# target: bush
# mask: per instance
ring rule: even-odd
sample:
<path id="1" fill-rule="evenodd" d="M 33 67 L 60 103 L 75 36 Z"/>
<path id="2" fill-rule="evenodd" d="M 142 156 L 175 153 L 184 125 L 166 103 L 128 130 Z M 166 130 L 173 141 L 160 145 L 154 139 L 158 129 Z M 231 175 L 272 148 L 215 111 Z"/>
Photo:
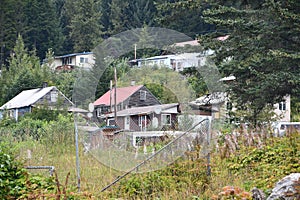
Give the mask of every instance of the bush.
<path id="1" fill-rule="evenodd" d="M 32 176 L 22 167 L 22 163 L 15 160 L 14 156 L 9 155 L 3 147 L 0 147 L 0 164 L 1 162 L 0 169 L 0 199 L 17 199 L 23 195 L 37 189 L 41 188 L 54 189 L 54 179 L 50 178 L 44 178 L 37 176 Z"/>

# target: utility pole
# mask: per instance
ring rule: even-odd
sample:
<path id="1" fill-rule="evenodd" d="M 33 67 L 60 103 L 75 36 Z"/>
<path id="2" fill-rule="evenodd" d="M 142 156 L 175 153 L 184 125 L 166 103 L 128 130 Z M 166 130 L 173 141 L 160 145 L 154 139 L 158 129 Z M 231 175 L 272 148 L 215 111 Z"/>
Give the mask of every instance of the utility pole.
<path id="1" fill-rule="evenodd" d="M 114 67 L 114 78 L 115 84 L 114 99 L 114 112 L 115 126 L 117 126 L 117 74 L 116 67 Z"/>
<path id="2" fill-rule="evenodd" d="M 110 113 L 112 110 L 112 84 L 113 84 L 111 79 L 110 82 Z"/>
<path id="3" fill-rule="evenodd" d="M 137 51 L 136 53 L 137 49 L 137 44 L 134 44 L 134 56 L 135 62 L 137 57 Z"/>

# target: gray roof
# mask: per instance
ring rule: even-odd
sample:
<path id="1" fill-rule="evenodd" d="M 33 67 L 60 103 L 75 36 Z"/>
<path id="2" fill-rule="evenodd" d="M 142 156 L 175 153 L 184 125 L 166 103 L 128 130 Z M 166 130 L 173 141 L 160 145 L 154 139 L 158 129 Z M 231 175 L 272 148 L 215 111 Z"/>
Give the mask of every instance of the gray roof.
<path id="1" fill-rule="evenodd" d="M 180 104 L 176 103 L 172 103 L 172 104 L 152 105 L 154 106 L 135 107 L 127 109 L 122 110 L 117 112 L 117 116 L 127 116 L 134 115 L 145 114 L 158 113 L 156 114 L 163 113 L 167 110 L 178 106 Z M 105 116 L 109 117 L 113 117 L 114 115 L 114 113 L 111 113 Z M 178 113 L 178 111 L 175 112 Z"/>
<path id="2" fill-rule="evenodd" d="M 1 105 L 0 109 L 10 109 L 26 107 L 32 105 L 38 101 L 38 100 L 44 96 L 53 89 L 56 89 L 55 85 L 50 87 L 40 88 L 28 90 L 25 90 L 20 93 L 2 106 Z M 70 103 L 72 103 L 71 100 Z"/>
<path id="3" fill-rule="evenodd" d="M 222 92 L 216 92 L 214 93 L 202 96 L 198 98 L 194 101 L 190 102 L 190 105 L 196 106 L 200 106 L 215 105 L 223 103 L 226 101 L 226 93 Z"/>

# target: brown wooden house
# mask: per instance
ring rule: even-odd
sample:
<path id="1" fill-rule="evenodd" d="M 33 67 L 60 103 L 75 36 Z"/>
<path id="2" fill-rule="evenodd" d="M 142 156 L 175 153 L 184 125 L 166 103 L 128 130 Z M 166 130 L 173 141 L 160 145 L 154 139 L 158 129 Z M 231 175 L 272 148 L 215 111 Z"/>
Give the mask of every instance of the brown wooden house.
<path id="1" fill-rule="evenodd" d="M 145 86 L 141 85 L 133 85 L 135 86 L 130 86 L 126 87 L 116 88 L 116 111 L 119 111 L 135 107 L 142 107 L 147 106 L 158 105 L 162 104 L 159 101 Z M 94 102 L 95 109 L 96 115 L 99 118 L 103 118 L 106 114 L 113 113 L 115 108 L 115 89 L 113 88 L 114 89 L 108 91 L 98 99 Z"/>

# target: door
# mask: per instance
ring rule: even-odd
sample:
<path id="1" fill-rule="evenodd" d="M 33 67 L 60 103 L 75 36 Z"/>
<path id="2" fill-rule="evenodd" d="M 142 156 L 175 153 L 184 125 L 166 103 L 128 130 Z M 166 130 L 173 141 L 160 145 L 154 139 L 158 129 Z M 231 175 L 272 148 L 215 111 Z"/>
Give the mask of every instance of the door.
<path id="1" fill-rule="evenodd" d="M 125 118 L 124 116 L 124 129 L 126 130 L 130 130 L 130 116 L 126 116 Z"/>

